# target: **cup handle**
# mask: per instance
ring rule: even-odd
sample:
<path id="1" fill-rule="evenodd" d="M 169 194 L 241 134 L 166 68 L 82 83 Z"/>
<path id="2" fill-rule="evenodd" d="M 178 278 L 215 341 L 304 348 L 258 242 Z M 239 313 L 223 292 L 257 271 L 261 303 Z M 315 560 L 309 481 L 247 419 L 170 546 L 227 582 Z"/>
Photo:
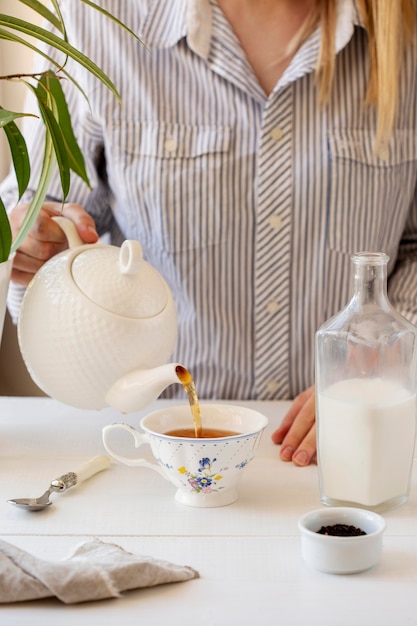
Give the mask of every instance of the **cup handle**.
<path id="1" fill-rule="evenodd" d="M 105 426 L 102 431 L 103 444 L 106 450 L 113 458 L 122 463 L 129 466 L 137 466 L 146 467 L 155 471 L 165 478 L 167 480 L 169 480 L 162 469 L 154 463 L 149 462 L 142 458 L 131 458 L 125 457 L 117 453 L 112 447 L 109 441 L 110 432 L 118 429 L 127 431 L 133 438 L 135 442 L 135 448 L 139 448 L 142 444 L 149 444 L 148 437 L 147 435 L 138 431 L 128 424 L 121 423 L 119 424 L 113 424 Z"/>

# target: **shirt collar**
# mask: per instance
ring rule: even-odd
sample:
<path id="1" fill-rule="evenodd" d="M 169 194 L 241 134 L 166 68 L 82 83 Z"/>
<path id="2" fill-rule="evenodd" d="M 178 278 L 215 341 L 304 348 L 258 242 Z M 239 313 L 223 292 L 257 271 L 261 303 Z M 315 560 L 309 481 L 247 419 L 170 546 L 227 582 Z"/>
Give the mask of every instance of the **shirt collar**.
<path id="1" fill-rule="evenodd" d="M 320 44 L 321 28 L 320 24 L 307 40 L 302 44 L 279 80 L 272 93 L 277 93 L 284 87 L 305 75 L 311 73 L 316 69 L 320 51 Z M 353 35 L 355 27 L 359 22 L 354 0 L 337 0 L 337 8 L 335 42 L 336 55 L 349 43 Z"/>
<path id="2" fill-rule="evenodd" d="M 149 0 L 147 13 L 141 33 L 141 37 L 146 45 L 155 48 L 169 48 L 175 46 L 182 38 L 186 37 L 189 46 L 197 55 L 207 58 L 210 47 L 212 24 L 212 9 L 209 0 L 163 0 Z"/>
<path id="3" fill-rule="evenodd" d="M 363 26 L 359 16 L 359 13 L 356 6 L 355 0 L 338 0 L 337 5 L 337 17 L 335 42 L 336 54 L 345 47 L 350 40 L 352 38 L 355 26 Z"/>
<path id="4" fill-rule="evenodd" d="M 141 37 L 149 47 L 158 48 L 167 48 L 175 46 L 182 38 L 186 37 L 189 46 L 195 53 L 204 58 L 208 58 L 212 32 L 212 9 L 209 0 L 152 0 L 148 0 L 148 8 L 147 15 L 142 28 Z M 353 34 L 355 24 L 362 26 L 356 6 L 355 0 L 337 0 L 336 53 L 346 46 Z"/>

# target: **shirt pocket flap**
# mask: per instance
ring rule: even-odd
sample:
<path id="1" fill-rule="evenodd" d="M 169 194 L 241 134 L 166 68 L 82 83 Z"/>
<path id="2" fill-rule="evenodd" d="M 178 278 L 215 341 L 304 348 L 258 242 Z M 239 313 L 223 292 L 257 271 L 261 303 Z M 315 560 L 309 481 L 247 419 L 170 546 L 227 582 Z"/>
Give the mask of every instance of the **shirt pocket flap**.
<path id="1" fill-rule="evenodd" d="M 187 158 L 198 157 L 206 154 L 228 152 L 231 139 L 231 131 L 230 127 L 206 126 L 193 126 L 177 124 L 157 123 L 141 123 L 138 134 L 139 140 L 133 149 L 139 155 L 160 158 Z"/>
<path id="2" fill-rule="evenodd" d="M 413 130 L 394 130 L 389 144 L 377 154 L 374 149 L 374 132 L 369 130 L 348 130 L 340 129 L 329 134 L 328 138 L 330 155 L 333 159 L 358 162 L 365 165 L 382 168 L 391 167 L 415 160 L 415 156 L 417 151 L 417 133 Z"/>

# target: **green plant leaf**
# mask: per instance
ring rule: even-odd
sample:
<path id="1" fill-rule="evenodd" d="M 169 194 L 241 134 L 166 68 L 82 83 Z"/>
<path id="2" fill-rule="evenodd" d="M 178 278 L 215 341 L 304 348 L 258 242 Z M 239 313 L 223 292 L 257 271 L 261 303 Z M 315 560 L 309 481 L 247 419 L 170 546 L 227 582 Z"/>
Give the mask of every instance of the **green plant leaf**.
<path id="1" fill-rule="evenodd" d="M 62 89 L 61 82 L 52 71 L 45 75 L 47 87 L 54 100 L 58 120 L 64 143 L 70 169 L 76 174 L 90 187 L 90 183 L 86 169 L 84 158 L 73 131 L 70 115 L 64 93 Z"/>
<path id="2" fill-rule="evenodd" d="M 67 197 L 70 187 L 70 171 L 66 152 L 65 151 L 65 144 L 63 140 L 61 131 L 52 111 L 49 107 L 45 106 L 43 108 L 43 118 L 51 136 L 58 167 L 64 199 Z"/>
<path id="3" fill-rule="evenodd" d="M 19 199 L 21 198 L 29 183 L 31 167 L 27 148 L 25 140 L 21 132 L 15 122 L 13 121 L 3 127 L 9 144 L 15 173 L 18 185 Z"/>
<path id="4" fill-rule="evenodd" d="M 41 55 L 45 58 L 53 65 L 57 68 L 62 68 L 62 64 L 58 62 L 46 53 L 35 44 L 32 44 L 30 41 L 20 37 L 15 33 L 13 33 L 6 29 L 0 27 L 0 40 L 4 40 L 24 46 L 30 49 L 37 54 Z M 8 78 L 6 77 L 0 77 L 1 78 Z"/>
<path id="5" fill-rule="evenodd" d="M 9 258 L 11 247 L 12 239 L 12 235 L 9 220 L 6 209 L 3 202 L 0 197 L 0 262 L 4 262 Z"/>
<path id="6" fill-rule="evenodd" d="M 46 84 L 46 76 L 43 76 L 35 89 L 31 84 L 29 86 L 35 94 L 38 102 L 39 109 L 47 131 L 51 137 L 59 172 L 63 194 L 65 199 L 68 194 L 70 186 L 70 172 L 67 154 L 62 132 L 55 115 L 55 104 Z"/>
<path id="7" fill-rule="evenodd" d="M 55 27 L 57 34 L 32 23 L 0 12 L 0 38 L 26 47 L 47 59 L 51 67 L 57 68 L 55 72 L 33 75 L 29 74 L 4 78 L 15 78 L 25 83 L 34 93 L 38 101 L 42 120 L 45 126 L 45 142 L 41 173 L 36 185 L 33 197 L 16 239 L 11 241 L 10 225 L 3 203 L 0 197 L 0 254 L 6 259 L 17 250 L 31 229 L 46 198 L 49 186 L 57 163 L 59 168 L 64 195 L 66 196 L 70 181 L 70 169 L 75 172 L 88 182 L 84 160 L 74 135 L 66 101 L 59 82 L 58 72 L 70 80 L 88 101 L 88 97 L 72 75 L 64 69 L 69 57 L 98 79 L 122 102 L 117 88 L 105 72 L 86 56 L 69 43 L 63 17 L 60 10 L 60 0 L 49 0 L 52 12 L 45 5 L 44 0 L 17 0 L 32 9 Z M 144 45 L 136 34 L 114 16 L 90 0 L 79 0 L 113 21 L 128 32 L 137 40 Z M 37 47 L 36 43 L 43 43 L 64 55 L 60 64 L 42 49 Z M 12 113 L 15 117 L 7 122 L 9 129 L 17 117 L 24 117 L 24 113 Z M 11 141 L 16 143 L 15 155 L 18 160 L 17 146 L 20 139 L 14 132 Z M 23 187 L 28 173 L 24 172 L 21 176 L 19 190 Z M 37 87 L 24 80 L 31 77 L 38 82 Z M 36 44 L 32 43 L 24 37 L 34 38 Z M 3 127 L 6 127 L 6 113 L 3 119 Z"/>
<path id="8" fill-rule="evenodd" d="M 63 33 L 65 32 L 62 20 L 61 20 L 42 3 L 38 0 L 18 0 L 23 4 L 27 6 L 44 18 L 50 22 L 56 29 Z"/>
<path id="9" fill-rule="evenodd" d="M 94 62 L 63 39 L 48 31 L 41 27 L 15 17 L 0 14 L 0 26 L 7 27 L 18 31 L 28 36 L 34 37 L 39 40 L 51 46 L 69 56 L 86 69 L 103 83 L 117 98 L 120 102 L 120 95 L 116 87 L 109 77 Z M 14 40 L 10 37 L 10 41 Z"/>
<path id="10" fill-rule="evenodd" d="M 36 187 L 34 195 L 31 201 L 27 212 L 17 235 L 11 246 L 11 253 L 16 251 L 30 231 L 45 200 L 51 179 L 54 172 L 55 162 L 53 144 L 51 136 L 47 133 L 45 138 L 44 153 L 42 164 L 42 168 L 38 183 Z"/>
<path id="11" fill-rule="evenodd" d="M 36 115 L 10 111 L 5 109 L 0 106 L 0 128 L 5 126 L 12 122 L 16 119 L 27 116 L 36 117 L 38 117 Z"/>
<path id="12" fill-rule="evenodd" d="M 66 30 L 64 22 L 61 11 L 60 6 L 59 0 L 50 0 L 50 4 L 51 4 L 56 14 L 58 19 L 60 20 L 62 27 L 62 32 L 64 36 L 65 39 L 67 39 L 66 34 Z"/>
<path id="13" fill-rule="evenodd" d="M 16 34 L 12 34 L 5 29 L 0 28 L 0 40 L 6 40 L 14 43 L 18 43 L 27 47 L 36 53 L 42 56 L 46 59 L 53 65 L 69 80 L 70 80 L 85 98 L 88 103 L 88 98 L 85 92 L 79 83 L 66 71 L 64 67 L 54 59 L 40 49 L 35 45 L 32 44 L 28 41 L 22 38 L 19 38 Z M 28 75 L 24 75 L 20 77 L 22 78 L 24 77 L 28 78 Z M 19 79 L 19 76 L 15 77 Z M 0 80 L 2 78 L 0 75 Z"/>

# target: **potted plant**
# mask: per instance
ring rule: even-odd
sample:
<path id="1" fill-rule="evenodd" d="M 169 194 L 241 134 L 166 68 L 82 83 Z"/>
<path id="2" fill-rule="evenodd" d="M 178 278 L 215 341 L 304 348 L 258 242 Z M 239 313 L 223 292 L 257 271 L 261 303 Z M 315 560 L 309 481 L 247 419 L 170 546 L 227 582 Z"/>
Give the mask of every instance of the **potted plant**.
<path id="1" fill-rule="evenodd" d="M 0 39 L 16 43 L 29 48 L 47 59 L 51 68 L 40 74 L 23 74 L 12 76 L 0 76 L 0 80 L 19 80 L 35 95 L 39 110 L 39 122 L 45 126 L 45 138 L 43 162 L 40 176 L 24 222 L 13 242 L 9 219 L 3 202 L 0 196 L 0 338 L 1 338 L 7 292 L 13 254 L 30 230 L 46 197 L 50 180 L 55 168 L 58 167 L 64 201 L 69 193 L 71 172 L 79 176 L 89 185 L 84 159 L 72 129 L 71 121 L 61 83 L 62 79 L 70 80 L 82 91 L 80 86 L 66 69 L 66 59 L 71 58 L 81 65 L 100 80 L 120 99 L 117 88 L 103 71 L 93 62 L 74 47 L 68 39 L 58 0 L 50 0 L 51 10 L 39 0 L 16 0 L 31 9 L 41 18 L 54 26 L 54 33 L 39 25 L 8 14 L 0 13 Z M 30 160 L 25 140 L 15 121 L 29 114 L 24 112 L 9 111 L 0 106 L 0 126 L 6 135 L 10 150 L 20 199 L 28 187 L 30 176 Z M 98 11 L 114 21 L 122 28 L 126 29 L 136 38 L 134 33 L 114 16 L 90 0 L 79 0 L 90 7 L 92 11 Z M 64 62 L 59 64 L 36 46 L 42 42 L 64 54 Z M 35 43 L 27 39 L 28 36 L 34 39 Z"/>

